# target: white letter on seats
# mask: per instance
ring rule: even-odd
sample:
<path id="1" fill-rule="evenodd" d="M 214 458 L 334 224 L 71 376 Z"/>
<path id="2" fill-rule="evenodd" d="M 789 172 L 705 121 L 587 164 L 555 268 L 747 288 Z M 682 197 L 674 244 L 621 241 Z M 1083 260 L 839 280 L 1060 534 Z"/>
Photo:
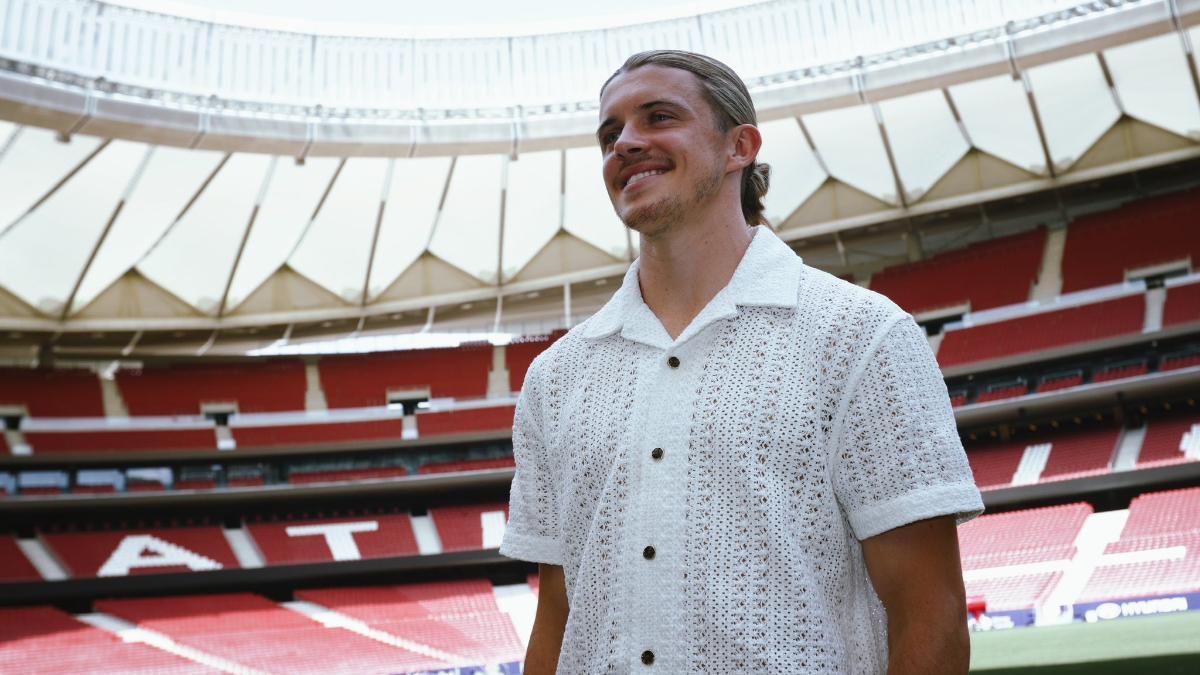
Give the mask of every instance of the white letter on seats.
<path id="1" fill-rule="evenodd" d="M 323 535 L 335 561 L 360 560 L 361 555 L 353 536 L 357 532 L 371 532 L 378 531 L 378 521 L 361 521 L 363 522 L 338 523 L 296 526 L 288 526 L 285 531 L 289 537 Z"/>
<path id="2" fill-rule="evenodd" d="M 127 576 L 132 568 L 146 568 L 184 566 L 193 571 L 204 571 L 222 569 L 220 563 L 179 546 L 150 535 L 130 535 L 123 538 L 110 557 L 98 571 L 98 577 Z"/>

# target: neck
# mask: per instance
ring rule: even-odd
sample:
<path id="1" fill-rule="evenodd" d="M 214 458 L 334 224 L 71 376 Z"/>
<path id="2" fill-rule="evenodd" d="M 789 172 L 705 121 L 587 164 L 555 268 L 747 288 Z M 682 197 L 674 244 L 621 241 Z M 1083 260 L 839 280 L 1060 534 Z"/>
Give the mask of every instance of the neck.
<path id="1" fill-rule="evenodd" d="M 651 236 L 641 235 L 639 279 L 643 300 L 660 321 L 672 339 L 677 338 L 694 318 L 731 279 L 754 235 L 754 231 L 746 224 L 739 208 L 732 213 L 709 211 L 710 218 L 698 218 L 676 224 Z"/>

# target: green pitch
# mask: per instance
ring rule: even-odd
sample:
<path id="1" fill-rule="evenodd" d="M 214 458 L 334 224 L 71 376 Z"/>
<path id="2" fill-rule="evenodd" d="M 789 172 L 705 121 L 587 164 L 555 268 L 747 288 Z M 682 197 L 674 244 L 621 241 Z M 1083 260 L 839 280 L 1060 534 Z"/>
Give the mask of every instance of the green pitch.
<path id="1" fill-rule="evenodd" d="M 1112 675 L 1130 673 L 1143 673 L 1157 675 L 1194 675 L 1200 672 L 1200 611 L 1175 614 L 1132 618 L 1092 624 L 1074 624 L 972 634 L 972 672 L 990 675 L 1029 674 L 1062 675 Z"/>

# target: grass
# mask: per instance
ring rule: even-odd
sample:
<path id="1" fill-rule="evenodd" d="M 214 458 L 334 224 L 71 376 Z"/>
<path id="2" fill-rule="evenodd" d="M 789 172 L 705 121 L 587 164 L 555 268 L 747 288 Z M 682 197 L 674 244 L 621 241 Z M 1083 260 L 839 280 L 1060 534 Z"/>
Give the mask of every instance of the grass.
<path id="1" fill-rule="evenodd" d="M 1200 611 L 1175 614 L 1130 618 L 1092 624 L 1083 623 L 972 634 L 972 671 L 989 675 L 1007 675 L 1011 673 L 1059 675 L 1105 675 L 1121 673 L 1151 673 L 1155 675 L 1192 674 L 1200 673 Z"/>

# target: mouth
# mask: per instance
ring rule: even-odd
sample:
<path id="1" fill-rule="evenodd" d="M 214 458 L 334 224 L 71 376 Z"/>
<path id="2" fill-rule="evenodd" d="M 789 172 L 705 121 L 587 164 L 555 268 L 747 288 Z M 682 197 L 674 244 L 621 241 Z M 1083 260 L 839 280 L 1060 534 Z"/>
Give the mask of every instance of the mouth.
<path id="1" fill-rule="evenodd" d="M 651 177 L 666 173 L 669 169 L 661 168 L 640 171 L 631 175 L 622 182 L 622 190 L 626 190 L 631 188 L 637 184 Z"/>

